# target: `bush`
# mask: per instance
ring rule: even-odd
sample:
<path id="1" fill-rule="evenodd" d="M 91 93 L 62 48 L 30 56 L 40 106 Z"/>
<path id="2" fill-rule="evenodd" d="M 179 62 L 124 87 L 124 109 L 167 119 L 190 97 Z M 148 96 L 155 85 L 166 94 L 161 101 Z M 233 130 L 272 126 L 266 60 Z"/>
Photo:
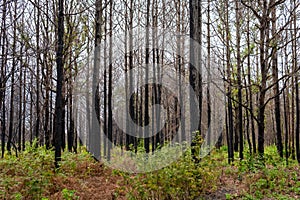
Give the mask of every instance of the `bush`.
<path id="1" fill-rule="evenodd" d="M 139 174 L 135 176 L 131 176 L 126 173 L 118 173 L 122 174 L 127 184 L 129 184 L 128 190 L 128 198 L 131 199 L 194 199 L 198 197 L 202 194 L 206 192 L 211 192 L 217 189 L 216 183 L 217 179 L 220 175 L 220 171 L 215 168 L 211 168 L 212 165 L 209 164 L 205 161 L 195 164 L 193 160 L 189 148 L 186 152 L 182 158 L 170 165 L 160 170 L 143 174 Z"/>

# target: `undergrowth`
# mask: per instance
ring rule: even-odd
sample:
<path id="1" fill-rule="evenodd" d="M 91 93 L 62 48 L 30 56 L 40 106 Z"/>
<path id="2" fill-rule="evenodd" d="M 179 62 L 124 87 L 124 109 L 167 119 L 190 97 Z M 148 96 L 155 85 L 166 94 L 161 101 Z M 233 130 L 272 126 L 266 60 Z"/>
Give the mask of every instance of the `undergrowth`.
<path id="1" fill-rule="evenodd" d="M 177 160 L 168 166 L 158 170 L 146 173 L 135 174 L 114 170 L 115 179 L 119 180 L 117 190 L 107 191 L 111 193 L 110 198 L 143 199 L 247 199 L 299 199 L 300 195 L 300 172 L 298 163 L 290 158 L 287 166 L 286 161 L 278 156 L 275 146 L 266 147 L 265 152 L 264 160 L 260 159 L 252 155 L 245 149 L 245 159 L 241 161 L 237 159 L 239 154 L 235 154 L 235 161 L 231 164 L 227 164 L 227 148 L 225 146 L 220 149 L 215 149 L 206 157 L 201 159 L 199 163 L 195 163 L 192 157 L 189 149 Z M 62 157 L 61 165 L 59 170 L 54 170 L 54 154 L 53 150 L 48 150 L 44 147 L 38 147 L 34 144 L 31 145 L 27 144 L 24 152 L 19 153 L 18 158 L 14 155 L 5 154 L 5 158 L 0 160 L 0 199 L 76 199 L 82 199 L 83 192 L 90 193 L 94 190 L 87 190 L 77 191 L 81 187 L 79 183 L 86 184 L 85 180 L 93 180 L 94 176 L 105 176 L 105 184 L 109 183 L 108 177 L 112 175 L 103 171 L 104 166 L 94 161 L 87 151 L 81 149 L 78 154 L 63 152 Z M 163 154 L 158 154 L 156 159 L 165 159 Z M 97 183 L 94 187 L 98 187 Z"/>
<path id="2" fill-rule="evenodd" d="M 172 164 L 160 170 L 143 174 L 138 174 L 134 175 L 118 171 L 114 173 L 124 177 L 126 187 L 120 187 L 119 193 L 127 193 L 127 199 L 298 199 L 300 196 L 300 173 L 298 164 L 294 161 L 290 159 L 287 167 L 285 160 L 279 157 L 275 146 L 271 146 L 265 148 L 265 155 L 263 160 L 249 154 L 249 152 L 245 151 L 245 159 L 241 161 L 237 159 L 230 165 L 227 162 L 227 147 L 222 147 L 218 150 L 213 150 L 210 155 L 202 159 L 199 163 L 195 164 L 189 150 L 178 160 Z M 239 158 L 237 153 L 234 158 Z"/>
<path id="3" fill-rule="evenodd" d="M 80 172 L 80 165 L 85 165 L 89 166 L 93 161 L 89 155 L 85 150 L 78 154 L 64 152 L 62 156 L 61 168 L 55 172 L 54 163 L 54 150 L 46 150 L 45 146 L 37 146 L 35 141 L 32 145 L 26 143 L 26 150 L 19 153 L 18 158 L 14 155 L 5 154 L 4 158 L 0 160 L 0 199 L 42 199 L 46 200 L 51 195 L 55 193 L 59 193 L 59 198 L 64 199 L 77 199 L 75 191 L 62 188 L 64 180 L 69 176 L 72 176 L 77 173 L 83 176 L 88 176 L 89 170 L 81 170 Z M 81 173 L 83 171 L 86 173 Z"/>

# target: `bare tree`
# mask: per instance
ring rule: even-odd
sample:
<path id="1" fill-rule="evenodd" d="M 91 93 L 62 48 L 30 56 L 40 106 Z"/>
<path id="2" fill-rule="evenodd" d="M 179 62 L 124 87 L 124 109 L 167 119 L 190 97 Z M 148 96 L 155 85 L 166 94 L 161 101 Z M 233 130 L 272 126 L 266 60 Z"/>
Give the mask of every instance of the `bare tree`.
<path id="1" fill-rule="evenodd" d="M 100 51 L 101 35 L 102 13 L 102 0 L 97 0 L 95 3 L 96 8 L 95 35 L 95 40 L 94 61 L 93 77 L 92 90 L 92 129 L 89 136 L 89 145 L 90 149 L 92 152 L 95 159 L 99 160 L 101 155 L 99 146 L 100 140 L 100 131 L 99 127 L 100 119 L 100 107 L 99 103 L 100 99 L 99 92 L 99 78 L 100 56 Z"/>
<path id="2" fill-rule="evenodd" d="M 0 84 L 1 84 L 0 94 L 1 120 L 1 142 L 2 158 L 4 157 L 5 147 L 5 143 L 6 123 L 6 113 L 5 106 L 6 78 L 6 73 L 7 55 L 6 50 L 9 48 L 5 48 L 7 39 L 6 36 L 6 18 L 7 6 L 7 2 L 8 1 L 4 0 L 2 6 L 3 7 L 2 12 L 1 31 L 1 36 L 0 40 L 2 45 L 1 50 L 2 57 L 1 58 L 1 80 Z"/>
<path id="3" fill-rule="evenodd" d="M 238 108 L 238 118 L 237 116 L 238 123 L 239 143 L 239 156 L 242 161 L 243 158 L 243 142 L 244 144 L 243 137 L 243 117 L 242 98 L 242 70 L 241 55 L 240 46 L 241 38 L 240 29 L 241 17 L 240 12 L 240 8 L 239 6 L 240 2 L 236 0 L 235 2 L 236 8 L 236 27 L 237 47 L 237 77 L 238 97 L 238 103 L 239 101 Z"/>
<path id="4" fill-rule="evenodd" d="M 13 20 L 14 20 L 13 25 L 13 33 L 12 56 L 13 56 L 12 60 L 11 79 L 11 85 L 10 108 L 9 117 L 10 115 L 9 124 L 9 128 L 7 145 L 7 149 L 10 154 L 12 145 L 14 145 L 12 140 L 13 136 L 14 122 L 14 106 L 15 82 L 15 72 L 17 63 L 16 56 L 17 34 L 17 3 L 15 0 L 14 4 L 14 8 L 13 15 L 14 15 Z"/>
<path id="5" fill-rule="evenodd" d="M 280 157 L 283 157 L 283 147 L 282 140 L 281 121 L 280 101 L 279 81 L 278 80 L 278 59 L 277 52 L 278 40 L 276 34 L 276 18 L 277 20 L 276 11 L 276 7 L 274 7 L 272 11 L 272 34 L 274 39 L 272 44 L 276 47 L 275 48 L 272 55 L 272 74 L 274 85 L 275 85 L 273 89 L 275 98 L 274 99 L 275 113 L 276 127 L 276 131 L 277 141 L 276 139 L 277 145 L 277 149 L 279 153 Z"/>
<path id="6" fill-rule="evenodd" d="M 54 129 L 55 151 L 55 165 L 57 169 L 59 166 L 59 161 L 61 161 L 62 136 L 65 132 L 64 131 L 63 109 L 64 103 L 63 93 L 62 88 L 63 90 L 64 71 L 63 67 L 64 65 L 63 56 L 64 42 L 63 37 L 64 39 L 64 0 L 59 0 L 58 3 L 58 14 L 57 35 L 57 53 L 56 55 L 57 73 L 56 98 L 55 105 L 55 114 Z"/>

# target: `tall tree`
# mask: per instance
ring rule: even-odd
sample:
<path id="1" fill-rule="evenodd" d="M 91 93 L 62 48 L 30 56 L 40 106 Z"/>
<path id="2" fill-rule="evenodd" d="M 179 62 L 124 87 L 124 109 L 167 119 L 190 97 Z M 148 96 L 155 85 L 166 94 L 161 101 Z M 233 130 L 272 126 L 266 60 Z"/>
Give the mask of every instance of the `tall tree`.
<path id="1" fill-rule="evenodd" d="M 299 69 L 297 59 L 297 28 L 297 20 L 296 9 L 294 9 L 293 12 L 293 37 L 292 48 L 293 68 L 293 73 L 295 73 L 294 79 L 295 83 L 295 106 L 296 118 L 295 125 L 296 123 L 295 132 L 295 137 L 296 153 L 296 157 L 299 164 L 300 162 L 300 146 L 299 142 L 300 136 L 300 107 L 299 103 L 300 99 L 299 98 L 299 94 L 298 71 Z M 296 0 L 294 0 L 293 3 L 294 6 L 296 6 Z"/>
<path id="2" fill-rule="evenodd" d="M 155 83 L 157 83 L 157 72 L 159 67 L 158 42 L 157 34 L 158 24 L 158 7 L 157 0 L 152 1 L 152 24 L 153 22 L 152 29 L 152 42 L 153 46 L 152 51 L 152 57 L 153 61 L 152 65 L 153 81 Z M 151 137 L 152 141 L 152 152 L 154 152 L 157 147 L 157 145 L 159 142 L 159 126 L 157 126 L 159 120 L 158 116 L 160 112 L 158 108 L 154 108 L 156 109 L 152 109 L 152 117 L 153 121 L 152 126 L 152 131 L 153 135 L 155 132 L 156 136 L 157 137 Z M 151 101 L 152 99 L 152 105 L 156 104 L 159 102 L 158 97 L 158 84 L 153 84 L 151 88 L 152 90 Z"/>
<path id="3" fill-rule="evenodd" d="M 35 23 L 36 29 L 36 71 L 36 114 L 35 131 L 34 129 L 35 134 L 35 138 L 39 140 L 40 139 L 41 141 L 41 138 L 39 138 L 40 132 L 40 14 L 41 16 L 39 4 L 40 1 L 35 1 L 35 5 L 36 5 L 35 9 L 36 13 L 36 21 L 35 19 L 36 25 Z"/>
<path id="4" fill-rule="evenodd" d="M 104 24 L 104 33 L 105 37 L 104 38 L 104 57 L 105 57 L 104 61 L 104 65 L 105 67 L 103 76 L 104 82 L 103 87 L 104 98 L 103 96 L 104 100 L 103 102 L 104 106 L 103 112 L 104 111 L 103 115 L 104 121 L 103 130 L 104 128 L 104 133 L 107 137 L 108 131 L 108 126 L 107 128 L 108 123 L 107 116 L 107 70 L 108 72 L 106 65 L 107 67 L 107 38 L 109 38 L 108 35 L 107 20 L 106 20 Z M 103 153 L 106 158 L 107 154 L 107 141 L 105 138 L 103 141 L 103 147 L 104 151 Z M 107 14 L 108 14 L 107 8 L 105 11 L 105 19 L 109 19 L 108 18 Z M 108 0 L 104 2 L 107 4 L 109 0 Z"/>
<path id="5" fill-rule="evenodd" d="M 14 97 L 15 91 L 15 71 L 17 62 L 16 57 L 17 34 L 17 1 L 14 2 L 14 3 L 14 7 L 13 16 L 14 14 L 13 21 L 13 36 L 12 53 L 13 59 L 12 57 L 11 79 L 11 87 L 10 106 L 10 110 L 9 114 L 10 118 L 9 123 L 9 128 L 7 145 L 7 149 L 10 154 L 12 145 L 14 145 L 12 139 L 13 135 L 14 123 L 14 101 L 15 95 Z"/>
<path id="6" fill-rule="evenodd" d="M 211 96 L 210 92 L 211 88 L 211 28 L 210 30 L 211 24 L 211 11 L 210 0 L 208 0 L 207 17 L 207 88 L 206 92 L 207 98 L 207 126 L 208 130 L 207 132 L 208 136 L 207 137 L 209 148 L 211 148 L 211 136 L 212 132 L 211 121 L 212 116 L 211 107 Z"/>
<path id="7" fill-rule="evenodd" d="M 150 50 L 150 39 L 149 34 L 150 30 L 150 0 L 147 0 L 146 22 L 146 35 L 145 42 L 146 46 L 145 59 L 146 64 L 145 79 L 145 87 L 144 106 L 144 125 L 143 123 L 144 131 L 144 142 L 146 154 L 150 152 L 150 147 L 149 128 L 149 85 L 148 83 L 147 85 L 149 76 Z"/>
<path id="8" fill-rule="evenodd" d="M 112 91 L 113 71 L 113 65 L 112 61 L 113 51 L 112 34 L 113 30 L 113 0 L 110 0 L 110 9 L 109 20 L 110 18 L 109 25 L 110 30 L 109 35 L 109 60 L 108 79 L 108 150 L 107 159 L 110 160 L 111 155 L 111 151 L 113 139 L 113 125 L 112 106 Z"/>
<path id="9" fill-rule="evenodd" d="M 64 40 L 64 0 L 58 0 L 58 12 L 57 33 L 57 45 L 56 60 L 57 76 L 56 95 L 55 108 L 54 129 L 55 151 L 55 167 L 57 168 L 59 167 L 59 163 L 61 160 L 62 137 L 62 135 L 65 133 L 64 128 L 63 112 L 64 108 L 63 109 L 64 103 L 63 91 L 64 71 L 64 63 L 63 58 Z"/>
<path id="10" fill-rule="evenodd" d="M 19 99 L 18 118 L 18 151 L 21 151 L 22 149 L 22 119 L 23 121 L 22 112 L 23 112 L 22 109 L 23 108 L 22 103 L 23 98 L 21 97 L 26 93 L 22 94 L 23 90 L 23 67 L 22 58 L 21 60 L 21 64 L 19 70 L 19 77 L 20 81 L 19 82 L 19 89 L 18 93 Z M 20 54 L 23 54 L 23 46 L 21 46 L 20 49 Z M 25 103 L 24 101 L 23 103 Z"/>
<path id="11" fill-rule="evenodd" d="M 260 58 L 260 66 L 261 84 L 259 96 L 258 109 L 258 151 L 261 157 L 264 153 L 265 121 L 265 100 L 267 84 L 268 68 L 268 49 L 265 48 L 269 45 L 265 43 L 268 42 L 269 36 L 269 28 L 270 24 L 268 13 L 268 4 L 267 0 L 264 0 L 262 4 L 262 15 L 260 16 L 258 15 L 259 20 L 260 24 L 259 30 L 260 34 L 259 54 Z"/>
<path id="12" fill-rule="evenodd" d="M 129 30 L 128 32 L 129 36 L 128 40 L 129 44 L 129 52 L 127 50 L 125 51 L 129 53 L 128 57 L 126 55 L 125 63 L 127 67 L 127 70 L 129 70 L 128 85 L 128 90 L 126 90 L 126 97 L 128 97 L 127 101 L 129 101 L 129 105 L 126 108 L 127 112 L 126 119 L 126 140 L 125 138 L 126 145 L 126 149 L 129 150 L 130 146 L 131 143 L 132 145 L 133 139 L 131 135 L 130 134 L 135 130 L 131 130 L 134 128 L 130 126 L 130 119 L 134 119 L 135 118 L 135 114 L 134 112 L 135 108 L 134 101 L 131 95 L 130 97 L 128 96 L 132 94 L 133 90 L 133 75 L 132 71 L 133 67 L 133 0 L 130 0 L 129 13 Z"/>
<path id="13" fill-rule="evenodd" d="M 201 1 L 193 0 L 189 0 L 189 9 L 190 14 L 189 18 L 190 26 L 190 48 L 189 46 L 190 52 L 189 75 L 189 82 L 191 86 L 190 89 L 190 131 L 196 133 L 195 138 L 198 138 L 198 135 L 201 135 L 201 126 L 202 104 L 202 83 L 201 64 L 202 60 L 201 56 L 201 44 L 197 43 L 201 40 L 201 34 L 200 29 L 202 23 L 198 17 L 203 13 L 199 13 L 201 10 Z M 192 148 L 192 152 L 195 162 L 198 162 L 196 147 L 197 145 L 196 141 L 193 140 L 191 144 Z M 199 113 L 194 113 L 192 109 L 197 108 L 197 104 L 198 102 Z M 192 95 L 194 90 L 195 96 Z"/>
<path id="14" fill-rule="evenodd" d="M 51 116 L 51 108 L 52 106 L 50 96 L 52 73 L 52 65 L 50 60 L 50 56 L 48 56 L 47 52 L 44 52 L 43 56 L 44 56 L 45 61 L 44 70 L 47 71 L 43 73 L 44 77 L 45 90 L 44 109 L 45 110 L 44 117 L 44 124 L 45 144 L 47 149 L 51 148 L 50 147 L 51 141 L 50 143 L 51 135 L 51 124 L 50 120 Z M 49 31 L 44 31 L 44 42 L 45 46 L 49 44 L 50 44 L 51 40 Z M 44 30 L 47 30 L 50 25 L 49 20 L 47 17 L 46 20 L 43 20 L 43 24 Z M 46 15 L 49 16 L 49 5 L 47 2 L 46 7 Z"/>
<path id="15" fill-rule="evenodd" d="M 242 161 L 243 157 L 243 142 L 244 144 L 243 137 L 243 116 L 242 97 L 242 68 L 241 57 L 240 44 L 241 40 L 240 27 L 241 20 L 240 9 L 239 4 L 241 3 L 237 0 L 235 1 L 236 7 L 236 28 L 237 48 L 237 73 L 238 101 L 238 118 L 237 116 L 238 123 L 239 143 L 239 156 Z"/>
<path id="16" fill-rule="evenodd" d="M 97 0 L 95 3 L 96 8 L 95 29 L 95 40 L 94 61 L 93 77 L 92 90 L 92 129 L 89 136 L 89 143 L 90 151 L 92 152 L 95 159 L 99 160 L 101 155 L 100 152 L 100 131 L 99 127 L 100 119 L 100 107 L 99 102 L 100 104 L 99 85 L 99 80 L 100 58 L 100 50 L 101 36 L 102 14 L 102 0 Z"/>
<path id="17" fill-rule="evenodd" d="M 249 89 L 249 101 L 247 100 L 249 103 L 249 107 L 250 111 L 253 111 L 253 99 L 252 95 L 251 78 L 251 53 L 252 53 L 250 37 L 250 10 L 248 10 L 247 13 L 247 48 L 249 52 L 248 51 L 247 60 L 247 76 L 248 84 L 250 85 L 248 89 Z M 252 145 L 253 153 L 256 154 L 256 139 L 255 132 L 254 117 L 252 113 L 250 113 L 251 115 L 251 127 Z M 248 114 L 248 111 L 247 112 Z"/>
<path id="18" fill-rule="evenodd" d="M 258 46 L 259 46 L 259 54 L 260 80 L 258 100 L 258 112 L 257 116 L 258 132 L 258 152 L 262 158 L 264 154 L 265 132 L 265 112 L 267 103 L 269 102 L 271 98 L 267 99 L 267 91 L 271 88 L 267 84 L 269 69 L 269 64 L 270 50 L 274 51 L 276 47 L 271 45 L 270 28 L 271 19 L 270 14 L 273 9 L 277 6 L 285 2 L 281 0 L 275 1 L 270 1 L 264 0 L 258 3 L 259 9 L 260 7 L 260 12 L 257 12 L 257 8 L 244 1 L 241 1 L 243 5 L 250 9 L 255 16 L 259 22 L 259 36 L 260 38 Z M 278 35 L 278 30 L 277 33 Z"/>
<path id="19" fill-rule="evenodd" d="M 233 116 L 232 97 L 231 77 L 231 76 L 230 47 L 230 36 L 229 17 L 229 2 L 226 0 L 225 3 L 225 35 L 226 57 L 226 62 L 227 82 L 228 80 L 227 87 L 227 92 L 226 90 L 227 96 L 227 102 L 228 116 L 227 121 L 228 119 L 228 155 L 229 163 L 233 161 L 234 160 L 233 143 Z"/>
<path id="20" fill-rule="evenodd" d="M 281 121 L 280 101 L 279 81 L 278 80 L 278 57 L 277 52 L 278 44 L 277 29 L 276 25 L 277 21 L 276 11 L 276 7 L 274 7 L 272 11 L 272 35 L 273 39 L 272 44 L 275 48 L 272 54 L 272 73 L 274 88 L 273 87 L 274 97 L 275 114 L 276 126 L 276 134 L 277 138 L 276 143 L 278 152 L 281 158 L 282 156 L 283 158 L 283 147 L 282 140 Z"/>
<path id="21" fill-rule="evenodd" d="M 3 7 L 2 12 L 1 31 L 1 37 L 0 39 L 2 47 L 1 48 L 1 52 L 2 56 L 1 61 L 1 80 L 0 85 L 1 83 L 0 96 L 0 106 L 2 110 L 1 111 L 1 143 L 2 159 L 4 156 L 5 148 L 5 144 L 6 124 L 5 101 L 6 75 L 6 62 L 7 62 L 6 43 L 7 39 L 6 38 L 6 18 L 7 4 L 6 0 L 4 0 L 2 6 Z"/>

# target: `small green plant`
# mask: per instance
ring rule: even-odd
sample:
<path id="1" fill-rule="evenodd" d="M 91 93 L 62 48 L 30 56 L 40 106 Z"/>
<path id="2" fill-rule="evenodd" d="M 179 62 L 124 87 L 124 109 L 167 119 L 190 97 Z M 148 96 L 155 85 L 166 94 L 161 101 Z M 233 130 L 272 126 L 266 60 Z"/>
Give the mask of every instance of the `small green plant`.
<path id="1" fill-rule="evenodd" d="M 246 194 L 244 198 L 242 199 L 247 200 L 256 200 L 256 198 L 255 198 L 251 195 L 250 194 Z"/>
<path id="2" fill-rule="evenodd" d="M 79 199 L 79 195 L 78 197 L 75 193 L 76 193 L 76 190 L 69 190 L 65 188 L 62 190 L 62 196 L 64 200 L 74 200 Z"/>
<path id="3" fill-rule="evenodd" d="M 227 200 L 231 200 L 233 198 L 231 194 L 226 193 L 225 195 L 226 199 Z"/>
<path id="4" fill-rule="evenodd" d="M 21 200 L 22 198 L 22 194 L 18 192 L 18 193 L 15 194 L 15 200 Z"/>
<path id="5" fill-rule="evenodd" d="M 267 180 L 263 178 L 259 179 L 256 183 L 256 185 L 258 188 L 265 189 L 269 187 L 269 185 L 268 180 Z"/>

